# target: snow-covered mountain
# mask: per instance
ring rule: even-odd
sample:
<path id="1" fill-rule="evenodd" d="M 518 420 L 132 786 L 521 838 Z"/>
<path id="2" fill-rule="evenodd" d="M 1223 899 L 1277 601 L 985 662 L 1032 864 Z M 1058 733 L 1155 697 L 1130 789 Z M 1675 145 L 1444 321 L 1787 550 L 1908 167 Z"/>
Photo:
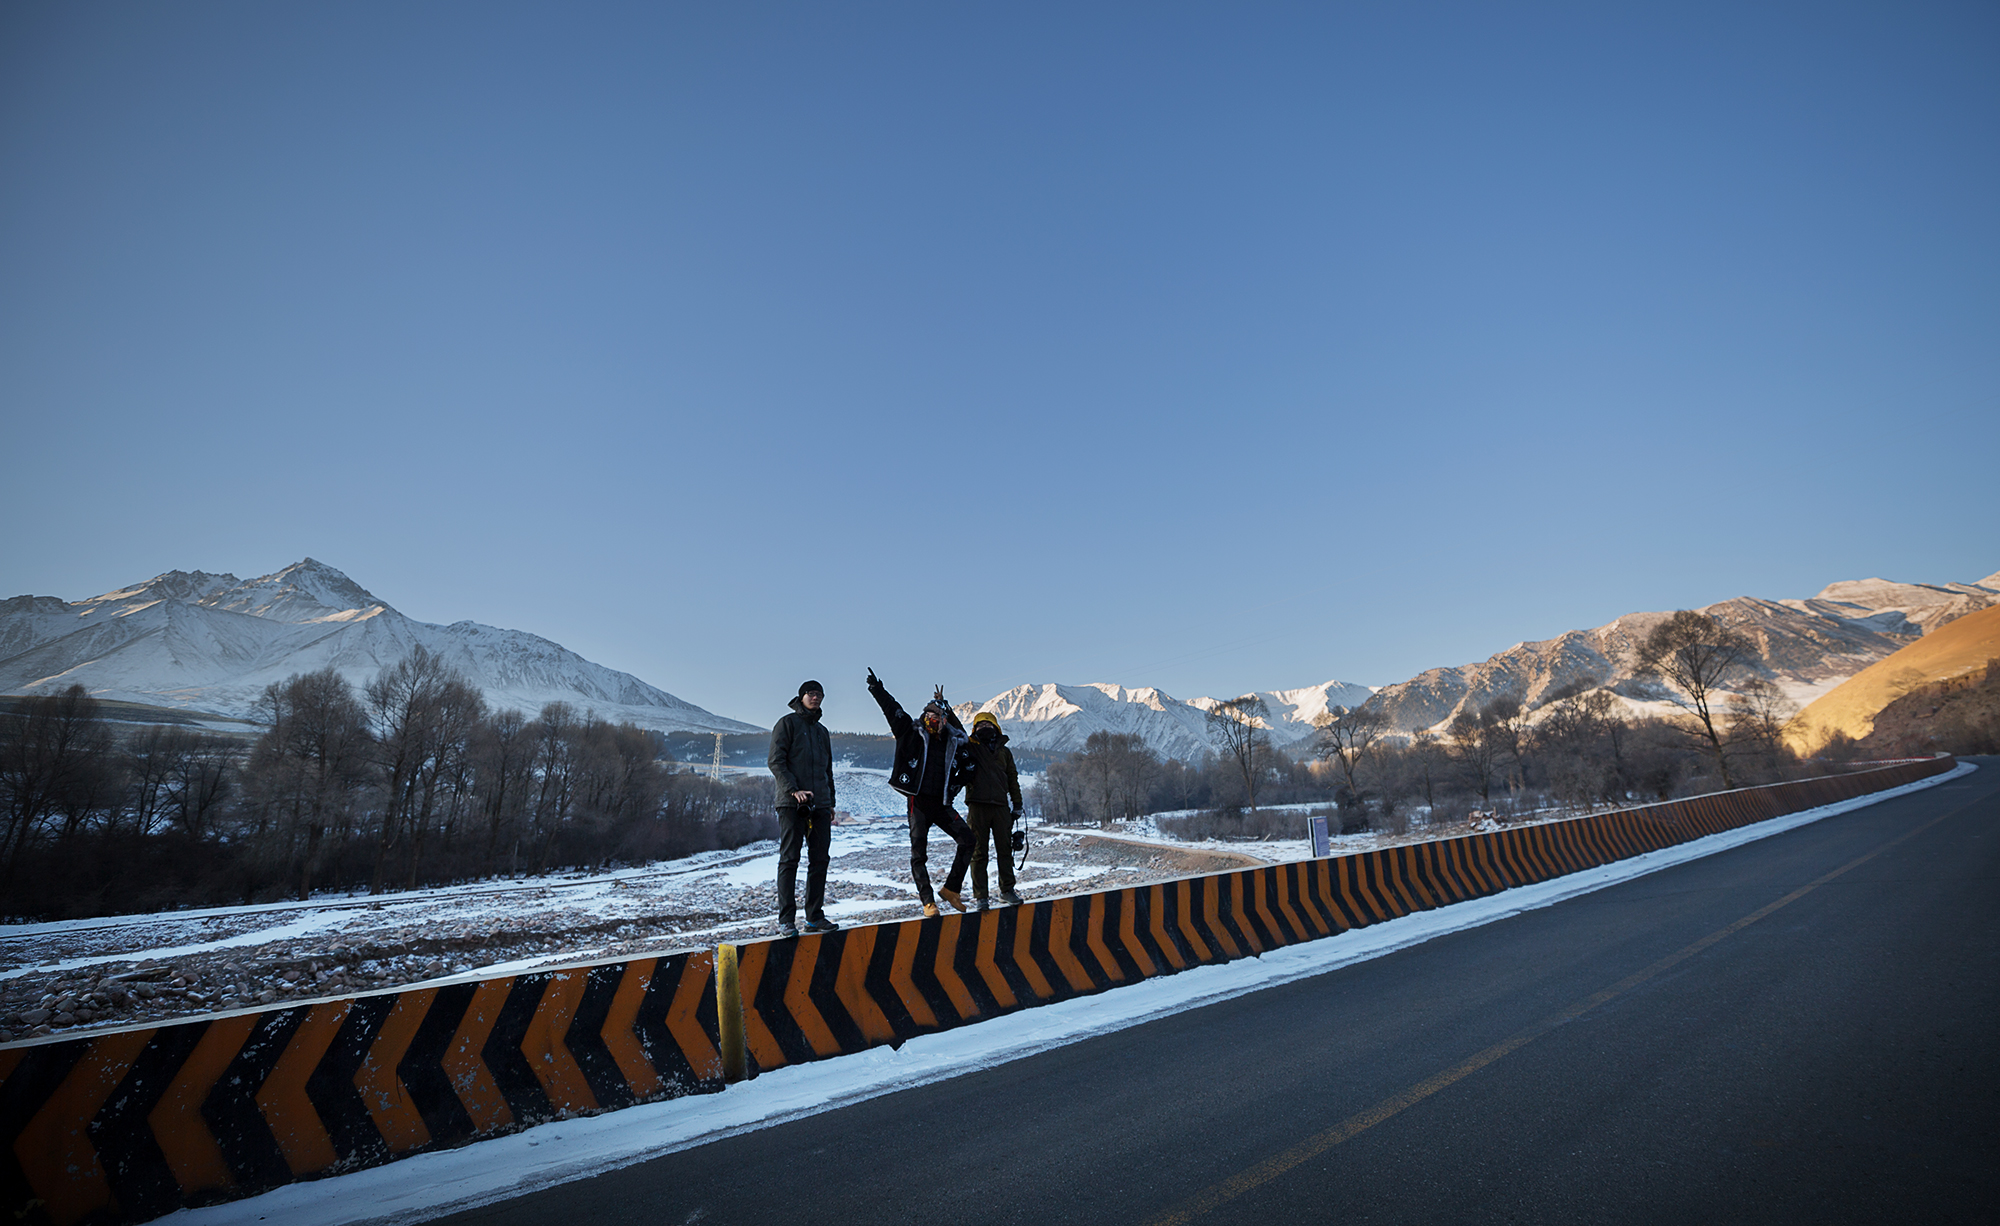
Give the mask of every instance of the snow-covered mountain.
<path id="1" fill-rule="evenodd" d="M 708 712 L 622 672 L 589 662 L 560 645 L 531 634 L 464 621 L 445 626 L 418 622 L 398 612 L 335 569 L 310 558 L 272 574 L 243 582 L 232 575 L 173 571 L 136 586 L 71 603 L 55 597 L 19 596 L 0 603 L 0 693 L 19 694 L 78 682 L 100 697 L 254 718 L 258 698 L 268 684 L 331 665 L 358 687 L 422 643 L 481 686 L 492 708 L 518 708 L 531 716 L 548 702 L 561 700 L 607 719 L 665 731 L 760 732 L 761 728 Z"/>
<path id="2" fill-rule="evenodd" d="M 1872 664 L 1959 616 L 2000 602 L 2000 572 L 1972 584 L 1906 584 L 1877 579 L 1833 583 L 1812 598 L 1774 601 L 1747 597 L 1723 601 L 1700 609 L 1750 636 L 1763 658 L 1762 673 L 1801 706 Z M 1521 643 L 1476 664 L 1428 670 L 1405 682 L 1383 687 L 1374 704 L 1389 715 L 1393 731 L 1441 728 L 1461 711 L 1475 710 L 1496 697 L 1509 696 L 1535 708 L 1553 691 L 1573 683 L 1613 689 L 1635 711 L 1658 714 L 1669 710 L 1656 687 L 1633 676 L 1638 647 L 1669 612 L 1631 613 L 1595 629 L 1571 631 L 1549 640 Z"/>
<path id="3" fill-rule="evenodd" d="M 1134 734 L 1162 757 L 1194 759 L 1212 748 L 1208 713 L 1220 700 L 1204 697 L 1181 701 L 1151 687 L 1132 688 L 1106 683 L 1079 685 L 1045 683 L 1020 685 L 982 703 L 957 704 L 956 710 L 967 724 L 979 710 L 995 713 L 1015 747 L 1058 753 L 1080 751 L 1090 735 L 1100 731 Z M 1367 686 L 1332 681 L 1299 689 L 1261 693 L 1270 714 L 1266 723 L 1272 742 L 1282 748 L 1294 748 L 1314 734 L 1313 720 L 1335 705 L 1354 706 L 1368 700 L 1375 691 Z"/>

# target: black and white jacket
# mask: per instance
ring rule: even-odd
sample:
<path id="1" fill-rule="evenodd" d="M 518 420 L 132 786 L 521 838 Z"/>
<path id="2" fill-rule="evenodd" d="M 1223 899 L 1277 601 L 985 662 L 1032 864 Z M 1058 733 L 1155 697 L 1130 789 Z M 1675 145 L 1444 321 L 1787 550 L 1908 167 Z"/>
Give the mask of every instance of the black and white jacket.
<path id="1" fill-rule="evenodd" d="M 878 681 L 869 690 L 883 712 L 896 743 L 889 782 L 894 789 L 906 796 L 915 797 L 920 783 L 925 777 L 929 756 L 934 752 L 933 740 Z M 955 712 L 947 711 L 942 750 L 951 756 L 949 768 L 945 773 L 946 795 L 933 798 L 948 805 L 970 780 L 974 767 L 965 749 L 968 736 Z"/>

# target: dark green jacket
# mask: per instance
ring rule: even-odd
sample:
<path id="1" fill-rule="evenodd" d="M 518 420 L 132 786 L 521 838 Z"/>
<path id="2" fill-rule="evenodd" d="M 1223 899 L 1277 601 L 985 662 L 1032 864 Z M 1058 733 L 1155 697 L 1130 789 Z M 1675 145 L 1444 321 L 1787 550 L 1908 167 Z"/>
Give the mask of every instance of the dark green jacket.
<path id="1" fill-rule="evenodd" d="M 815 806 L 830 810 L 834 807 L 835 793 L 832 771 L 833 764 L 829 735 L 821 720 L 821 712 L 808 712 L 800 699 L 794 698 L 790 704 L 792 711 L 778 721 L 772 732 L 767 760 L 776 786 L 775 805 L 782 809 L 799 807 L 792 793 L 803 790 L 812 792 Z"/>
<path id="2" fill-rule="evenodd" d="M 976 735 L 971 738 L 963 752 L 975 764 L 964 794 L 967 802 L 1008 807 L 1018 813 L 1022 808 L 1022 797 L 1016 765 L 1011 751 L 1006 748 L 1008 738 L 1002 733 L 990 746 Z"/>

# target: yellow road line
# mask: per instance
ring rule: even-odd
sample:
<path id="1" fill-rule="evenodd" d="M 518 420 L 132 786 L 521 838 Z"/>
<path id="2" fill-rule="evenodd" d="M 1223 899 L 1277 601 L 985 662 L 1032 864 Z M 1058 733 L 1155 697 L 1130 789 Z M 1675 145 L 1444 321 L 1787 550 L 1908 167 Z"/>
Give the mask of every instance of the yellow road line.
<path id="1" fill-rule="evenodd" d="M 1150 1222 L 1147 1226 L 1179 1226 L 1275 1179 L 1303 1163 L 1389 1119 L 1556 1028 L 1620 996 L 1905 841 L 1990 798 L 1982 797 L 1924 823 L 1605 989 L 1568 1006 L 1458 1064 L 1385 1099 L 1265 1161 L 1202 1191 L 1181 1207 Z"/>

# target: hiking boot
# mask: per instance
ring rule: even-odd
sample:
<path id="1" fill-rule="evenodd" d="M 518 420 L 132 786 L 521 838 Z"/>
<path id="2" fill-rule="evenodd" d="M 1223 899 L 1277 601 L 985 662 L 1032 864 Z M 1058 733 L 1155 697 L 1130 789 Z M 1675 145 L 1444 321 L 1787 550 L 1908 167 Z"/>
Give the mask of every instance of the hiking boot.
<path id="1" fill-rule="evenodd" d="M 923 915 L 927 918 L 936 918 L 939 914 L 939 909 L 934 902 L 925 902 L 923 905 Z"/>
<path id="2" fill-rule="evenodd" d="M 1012 906 L 1018 906 L 1022 905 L 1022 900 L 1016 892 L 1010 889 L 1001 891 L 1000 896 L 1003 903 Z"/>
<path id="3" fill-rule="evenodd" d="M 939 888 L 938 896 L 957 910 L 962 913 L 967 909 L 959 892 L 946 888 Z"/>
<path id="4" fill-rule="evenodd" d="M 777 927 L 779 937 L 784 938 L 796 938 L 799 934 L 799 930 L 793 923 L 780 923 Z"/>
<path id="5" fill-rule="evenodd" d="M 989 900 L 987 896 L 983 895 L 976 895 L 973 904 L 973 910 L 979 912 L 983 912 L 989 909 Z"/>
<path id="6" fill-rule="evenodd" d="M 807 933 L 824 933 L 838 930 L 839 924 L 825 917 L 821 917 L 808 919 L 802 930 Z"/>

